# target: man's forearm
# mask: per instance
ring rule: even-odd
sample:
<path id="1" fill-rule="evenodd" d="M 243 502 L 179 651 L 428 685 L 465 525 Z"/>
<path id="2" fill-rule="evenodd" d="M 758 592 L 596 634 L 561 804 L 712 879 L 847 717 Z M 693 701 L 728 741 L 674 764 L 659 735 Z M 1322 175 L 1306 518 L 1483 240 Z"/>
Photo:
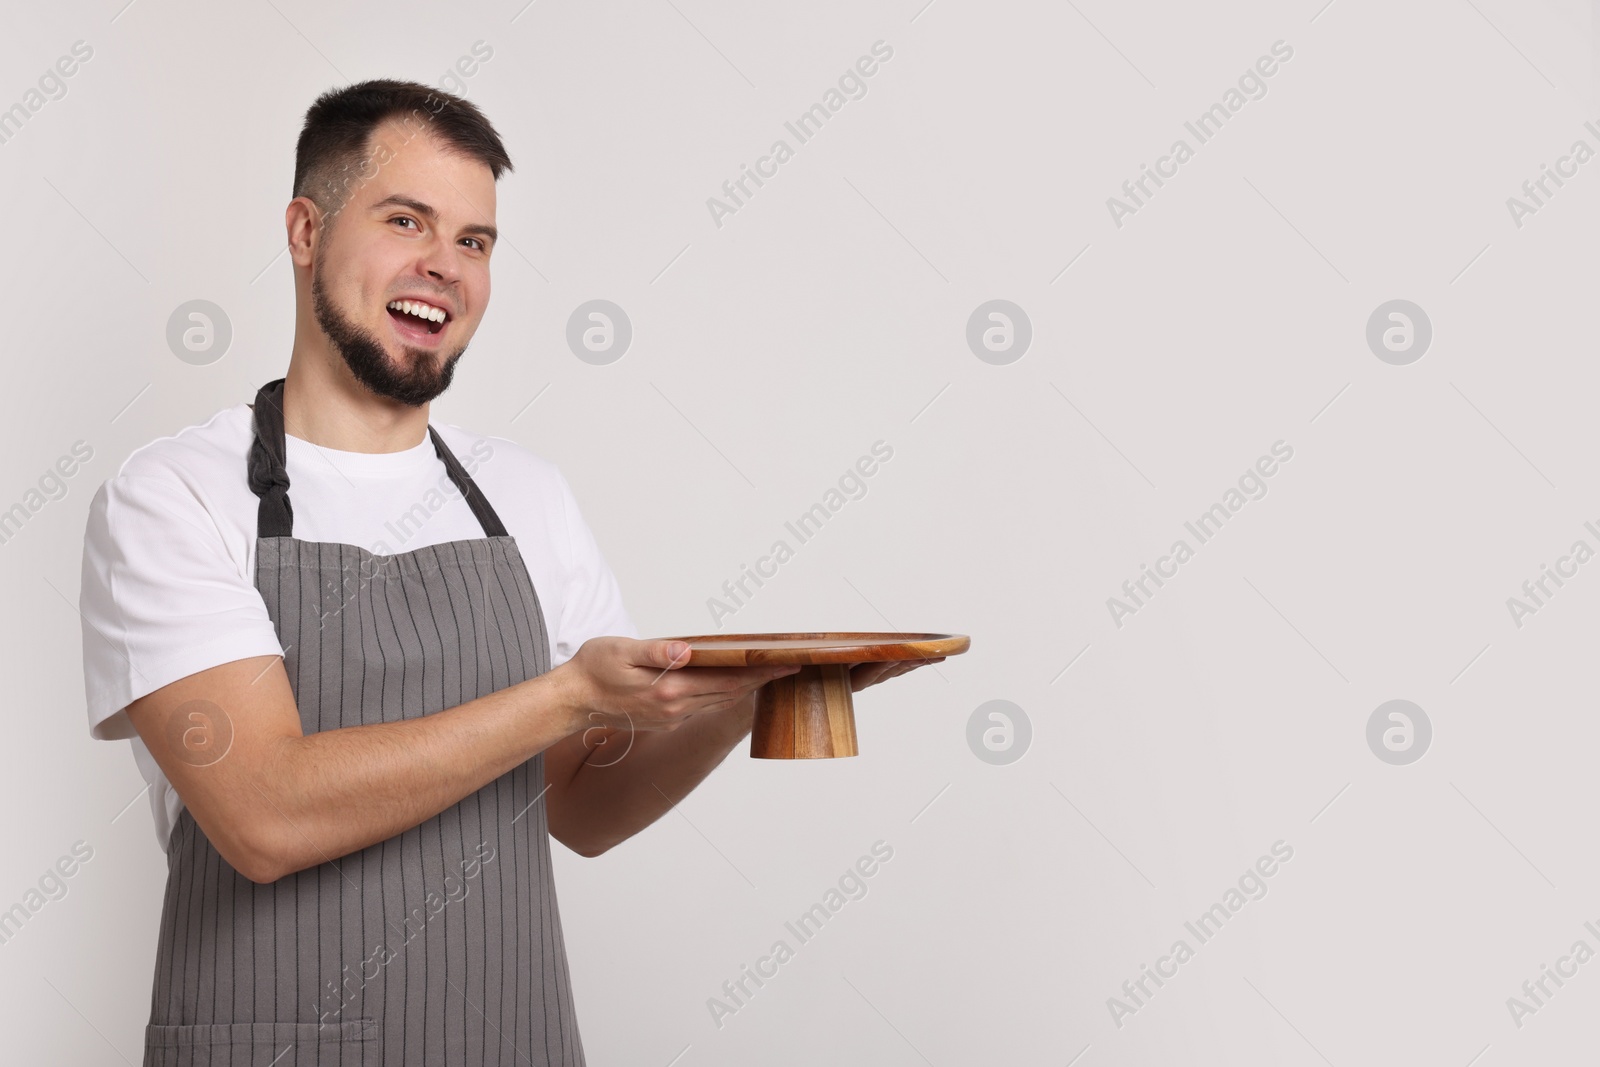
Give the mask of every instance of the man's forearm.
<path id="1" fill-rule="evenodd" d="M 279 741 L 251 784 L 259 797 L 266 881 L 334 859 L 397 835 L 435 815 L 574 732 L 577 718 L 560 675 L 550 672 L 435 714 L 398 721 L 335 729 Z"/>
<path id="2" fill-rule="evenodd" d="M 753 693 L 728 710 L 697 715 L 673 731 L 637 731 L 629 742 L 628 731 L 611 730 L 602 743 L 600 730 L 588 743 L 593 753 L 589 761 L 581 764 L 560 793 L 559 811 L 552 807 L 549 817 L 560 825 L 559 837 L 582 854 L 593 857 L 639 832 L 662 816 L 700 784 L 753 729 L 755 698 Z M 616 756 L 618 747 L 626 747 L 626 755 Z"/>

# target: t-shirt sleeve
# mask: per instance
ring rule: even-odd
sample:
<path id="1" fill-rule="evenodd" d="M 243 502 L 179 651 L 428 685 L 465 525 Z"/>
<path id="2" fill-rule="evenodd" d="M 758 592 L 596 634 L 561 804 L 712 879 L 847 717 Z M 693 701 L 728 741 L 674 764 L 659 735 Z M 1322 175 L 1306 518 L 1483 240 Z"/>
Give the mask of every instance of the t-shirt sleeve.
<path id="1" fill-rule="evenodd" d="M 103 483 L 89 506 L 82 562 L 80 601 L 86 697 L 91 738 L 107 740 L 137 736 L 123 709 L 132 701 L 181 678 L 213 666 L 253 656 L 283 654 L 275 628 L 258 591 L 227 552 L 217 526 L 195 494 L 177 481 L 159 477 L 119 475 Z"/>
<path id="2" fill-rule="evenodd" d="M 625 608 L 619 586 L 582 515 L 566 477 L 558 475 L 564 507 L 571 563 L 568 583 L 552 650 L 552 668 L 571 658 L 586 640 L 597 636 L 623 636 L 637 639 L 640 635 Z"/>

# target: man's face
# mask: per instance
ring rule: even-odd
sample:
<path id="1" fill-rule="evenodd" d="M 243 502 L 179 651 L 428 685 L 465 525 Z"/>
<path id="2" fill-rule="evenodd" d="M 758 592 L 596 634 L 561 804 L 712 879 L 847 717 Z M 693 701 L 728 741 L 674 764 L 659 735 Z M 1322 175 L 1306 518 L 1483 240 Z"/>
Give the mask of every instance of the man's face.
<path id="1" fill-rule="evenodd" d="M 445 147 L 427 131 L 425 113 L 409 126 L 388 122 L 375 130 L 364 161 L 341 176 L 317 235 L 311 282 L 312 309 L 317 321 L 356 378 L 376 394 L 413 406 L 425 405 L 449 387 L 454 367 L 480 323 L 490 295 L 489 260 L 494 241 L 495 186 L 489 167 Z"/>

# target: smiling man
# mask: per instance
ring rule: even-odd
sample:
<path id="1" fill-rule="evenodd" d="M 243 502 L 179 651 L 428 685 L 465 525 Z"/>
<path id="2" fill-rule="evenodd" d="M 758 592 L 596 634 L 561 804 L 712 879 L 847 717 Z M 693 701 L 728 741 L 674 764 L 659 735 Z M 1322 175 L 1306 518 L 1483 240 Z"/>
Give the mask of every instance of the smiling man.
<path id="1" fill-rule="evenodd" d="M 489 304 L 497 179 L 512 166 L 496 132 L 474 104 L 415 83 L 382 79 L 323 94 L 306 113 L 285 221 L 297 302 L 288 370 L 252 398 L 134 451 L 96 493 L 88 518 L 80 599 L 91 735 L 131 739 L 168 863 L 144 1064 L 583 1064 L 548 838 L 594 857 L 651 824 L 698 784 L 751 731 L 754 690 L 791 668 L 685 668 L 682 643 L 639 640 L 612 575 L 556 465 L 508 440 L 429 421 L 428 403 L 446 389 Z M 910 668 L 880 663 L 853 669 L 856 690 Z"/>

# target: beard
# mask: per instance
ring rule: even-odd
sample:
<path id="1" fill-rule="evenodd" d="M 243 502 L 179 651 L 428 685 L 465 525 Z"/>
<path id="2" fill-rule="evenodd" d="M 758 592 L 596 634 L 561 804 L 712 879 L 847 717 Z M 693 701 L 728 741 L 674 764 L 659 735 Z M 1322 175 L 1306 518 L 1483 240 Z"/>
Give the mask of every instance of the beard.
<path id="1" fill-rule="evenodd" d="M 329 298 L 322 281 L 323 275 L 320 261 L 314 270 L 311 285 L 312 306 L 315 318 L 356 379 L 376 394 L 413 407 L 421 407 L 443 393 L 451 383 L 455 365 L 466 349 L 466 344 L 446 355 L 436 369 L 434 352 L 401 344 L 400 366 L 394 366 L 383 343 L 373 334 L 345 317 Z"/>

